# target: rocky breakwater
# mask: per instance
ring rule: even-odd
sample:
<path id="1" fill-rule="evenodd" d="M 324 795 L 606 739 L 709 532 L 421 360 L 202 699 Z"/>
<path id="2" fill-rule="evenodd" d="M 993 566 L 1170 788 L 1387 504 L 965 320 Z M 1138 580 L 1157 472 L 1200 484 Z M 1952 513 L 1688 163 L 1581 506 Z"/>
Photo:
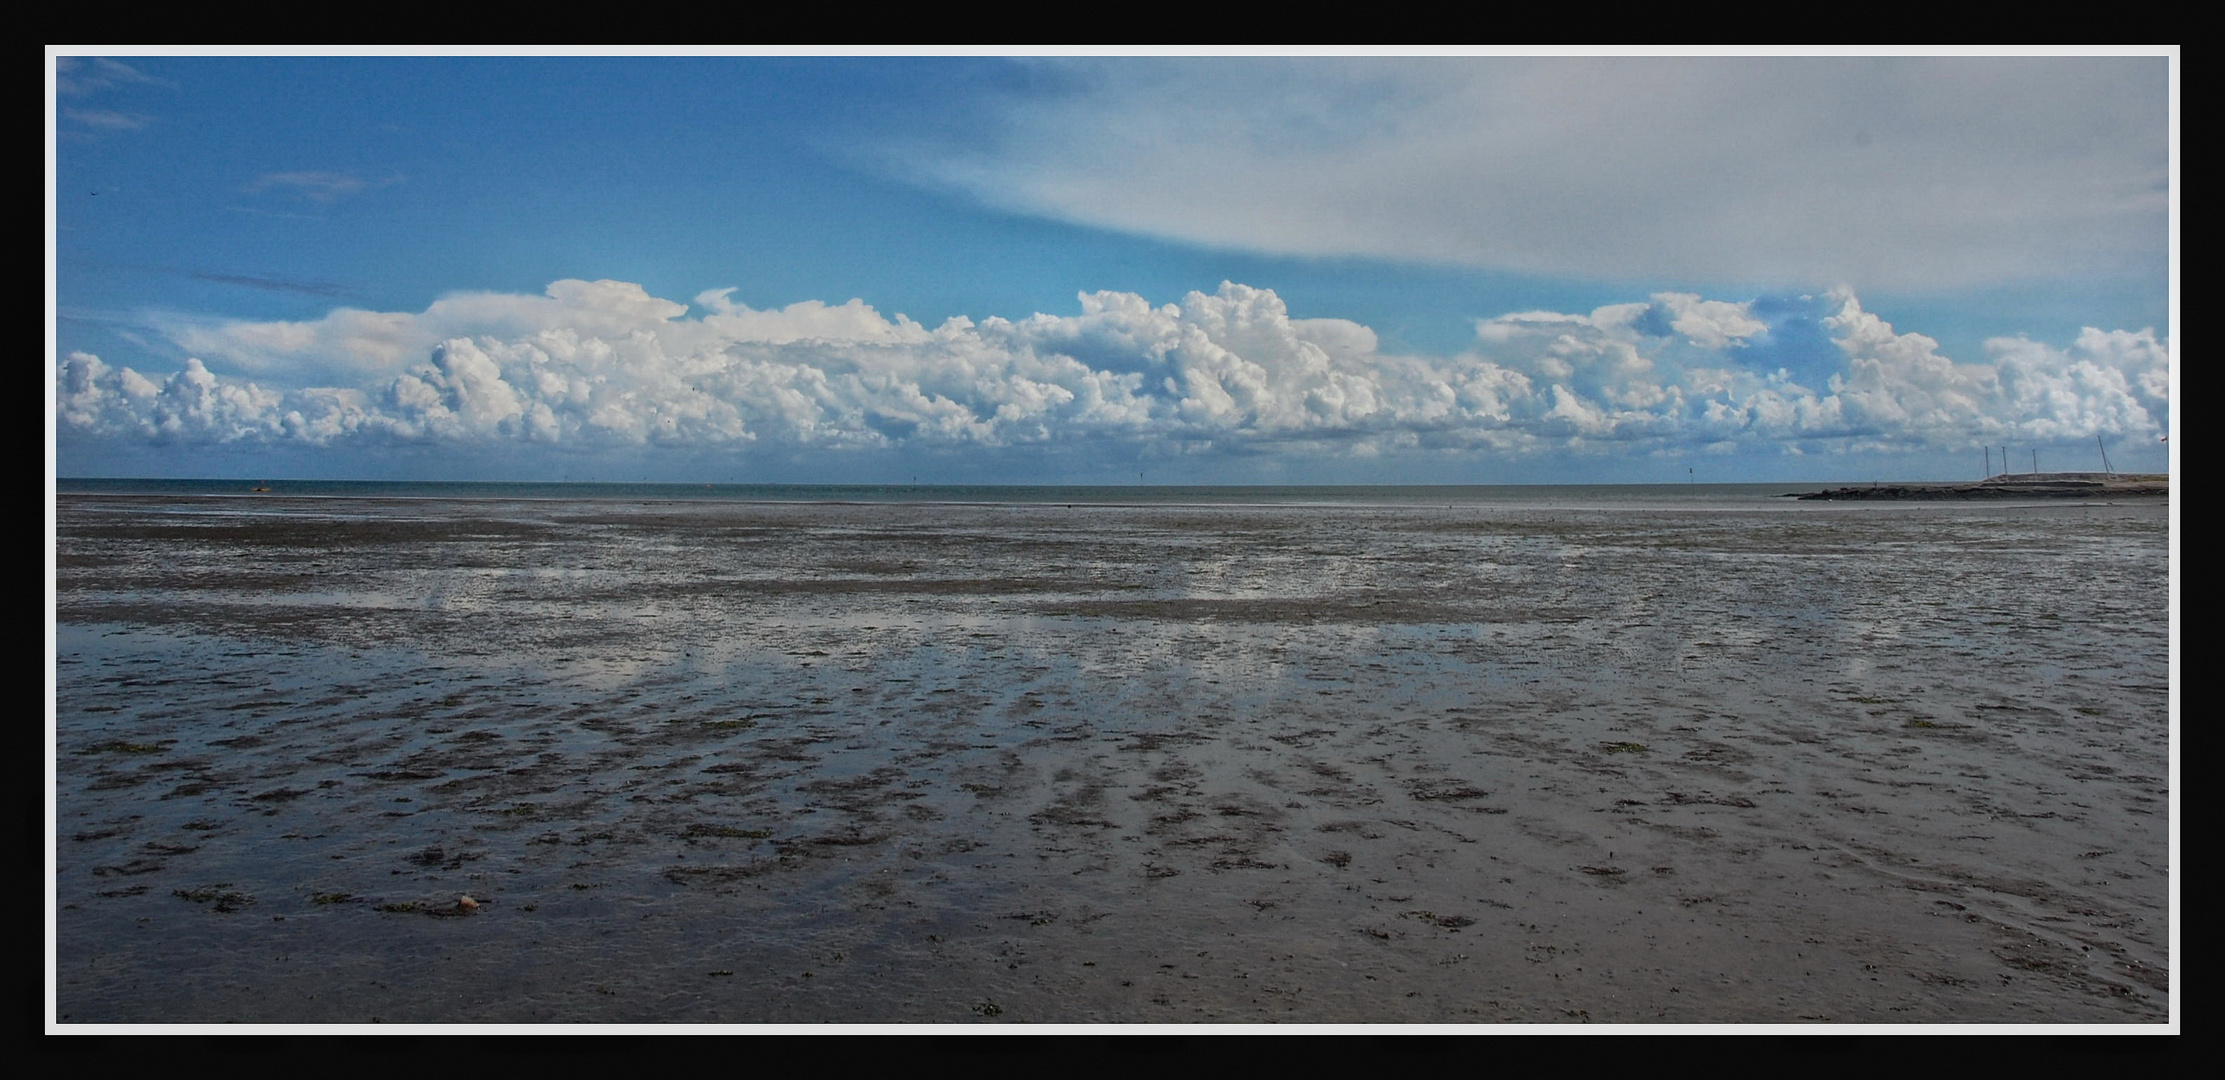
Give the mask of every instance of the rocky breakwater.
<path id="1" fill-rule="evenodd" d="M 2004 474 L 1977 483 L 1903 483 L 1845 487 L 1805 493 L 1788 493 L 1788 497 L 1804 500 L 1853 501 L 2020 500 L 2074 498 L 2168 498 L 2170 481 L 2166 474 L 2054 473 Z"/>

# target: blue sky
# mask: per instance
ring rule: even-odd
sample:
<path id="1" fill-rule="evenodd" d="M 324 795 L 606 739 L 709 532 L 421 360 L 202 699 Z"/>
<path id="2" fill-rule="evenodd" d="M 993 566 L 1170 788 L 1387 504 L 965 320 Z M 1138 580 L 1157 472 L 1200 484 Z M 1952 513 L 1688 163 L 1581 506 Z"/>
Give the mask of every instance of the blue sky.
<path id="1" fill-rule="evenodd" d="M 83 57 L 54 61 L 53 401 L 59 474 L 756 481 L 1155 482 L 1632 482 L 1976 477 L 1984 445 L 2040 452 L 2042 467 L 2089 468 L 2098 434 L 2120 468 L 2163 468 L 2171 395 L 2170 61 L 2164 57 L 1455 58 Z"/>

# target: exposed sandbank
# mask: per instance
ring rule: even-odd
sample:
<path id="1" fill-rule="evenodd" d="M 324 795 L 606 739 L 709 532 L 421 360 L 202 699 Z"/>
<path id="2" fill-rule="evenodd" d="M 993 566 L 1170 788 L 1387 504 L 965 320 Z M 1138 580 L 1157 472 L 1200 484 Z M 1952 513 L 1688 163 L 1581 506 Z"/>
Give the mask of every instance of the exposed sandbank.
<path id="1" fill-rule="evenodd" d="M 65 497 L 59 505 L 58 998 L 65 1021 L 1755 1021 L 2161 1022 L 2168 1012 L 2165 522 L 2161 505 L 1790 506 L 1749 513 L 1318 507 L 859 506 Z"/>

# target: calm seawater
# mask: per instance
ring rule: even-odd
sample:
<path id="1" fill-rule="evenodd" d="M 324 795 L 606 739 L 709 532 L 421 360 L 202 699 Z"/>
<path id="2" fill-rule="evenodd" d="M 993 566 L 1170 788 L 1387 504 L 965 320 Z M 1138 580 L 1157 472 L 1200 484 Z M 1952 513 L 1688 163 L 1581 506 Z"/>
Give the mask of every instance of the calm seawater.
<path id="1" fill-rule="evenodd" d="M 789 484 L 567 483 L 284 480 L 268 481 L 83 478 L 60 478 L 56 491 L 67 494 L 233 496 L 265 490 L 273 496 L 453 499 L 652 500 L 806 503 L 967 503 L 1141 505 L 1497 505 L 1540 507 L 1583 505 L 1689 509 L 1723 505 L 1751 507 L 1793 503 L 1785 497 L 1837 485 L 1788 483 L 1583 485 L 1295 485 L 1291 486 L 1027 485 L 795 485 Z"/>

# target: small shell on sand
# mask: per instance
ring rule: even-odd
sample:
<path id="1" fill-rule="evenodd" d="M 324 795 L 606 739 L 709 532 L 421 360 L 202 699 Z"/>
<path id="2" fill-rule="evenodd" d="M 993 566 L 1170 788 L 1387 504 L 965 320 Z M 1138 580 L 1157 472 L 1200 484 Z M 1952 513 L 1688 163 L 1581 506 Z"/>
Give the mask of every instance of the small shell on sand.
<path id="1" fill-rule="evenodd" d="M 457 906 L 459 910 L 469 912 L 477 909 L 481 904 L 473 898 L 467 895 L 463 895 L 458 899 Z"/>

